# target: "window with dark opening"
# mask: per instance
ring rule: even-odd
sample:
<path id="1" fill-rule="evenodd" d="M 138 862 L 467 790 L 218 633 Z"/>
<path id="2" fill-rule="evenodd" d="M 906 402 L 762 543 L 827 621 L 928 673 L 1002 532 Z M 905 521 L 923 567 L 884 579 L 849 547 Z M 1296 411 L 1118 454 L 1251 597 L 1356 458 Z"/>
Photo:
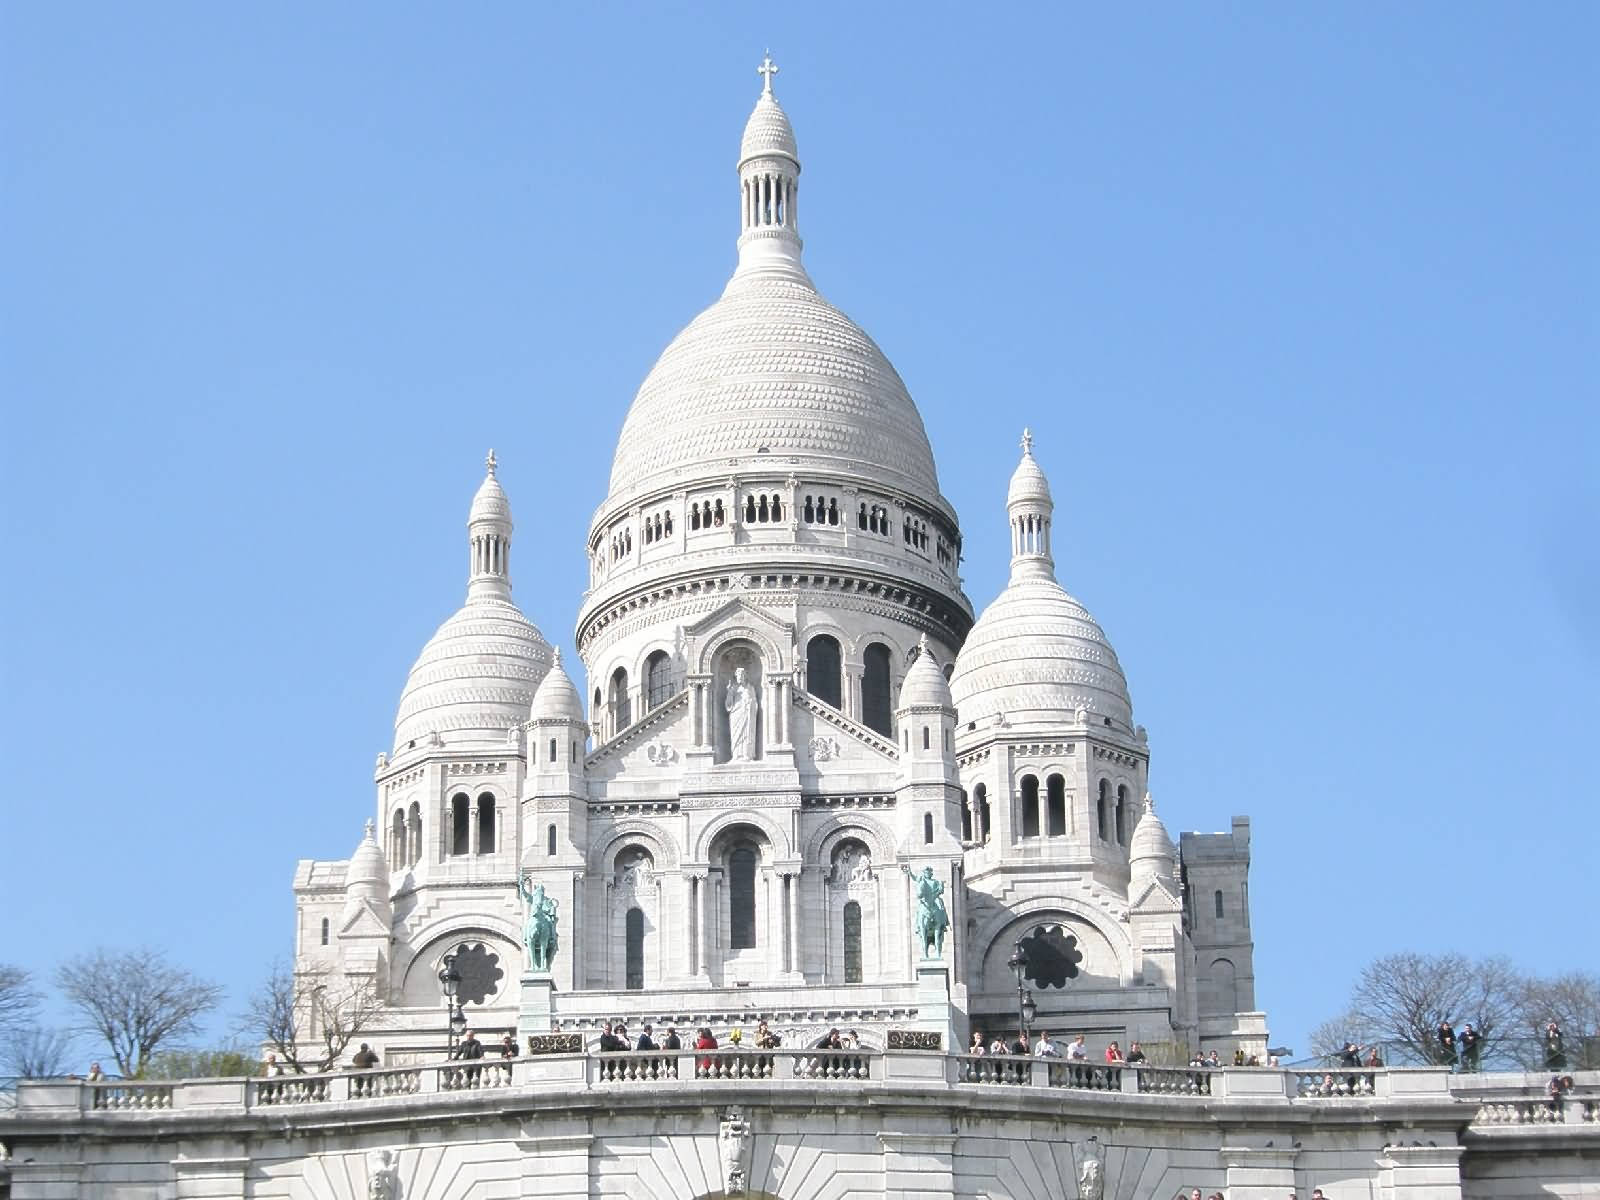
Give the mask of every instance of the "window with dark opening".
<path id="1" fill-rule="evenodd" d="M 1049 836 L 1064 836 L 1067 831 L 1066 806 L 1064 791 L 1064 778 L 1058 774 L 1051 774 L 1047 779 L 1047 831 Z"/>
<path id="2" fill-rule="evenodd" d="M 1023 777 L 1021 781 L 1021 837 L 1026 838 L 1038 837 L 1040 833 L 1040 823 L 1038 781 L 1036 777 L 1030 774 Z"/>
<path id="3" fill-rule="evenodd" d="M 495 852 L 496 844 L 496 823 L 495 802 L 492 794 L 484 793 L 477 798 L 478 854 L 491 854 Z"/>
<path id="4" fill-rule="evenodd" d="M 456 794 L 451 801 L 452 855 L 464 855 L 470 852 L 470 800 L 465 794 Z"/>
<path id="5" fill-rule="evenodd" d="M 842 709 L 842 657 L 840 644 L 833 636 L 823 634 L 814 637 L 807 643 L 806 658 L 806 688 L 813 696 L 837 709 Z"/>
<path id="6" fill-rule="evenodd" d="M 866 648 L 863 659 L 862 696 L 862 721 L 866 726 L 887 737 L 892 737 L 891 653 L 886 645 L 874 643 Z"/>
<path id="7" fill-rule="evenodd" d="M 625 984 L 626 990 L 642 990 L 644 986 L 644 913 L 639 907 L 632 907 L 626 913 Z"/>
<path id="8" fill-rule="evenodd" d="M 859 902 L 849 900 L 843 908 L 843 946 L 845 983 L 862 983 L 861 910 Z"/>
<path id="9" fill-rule="evenodd" d="M 753 849 L 741 846 L 729 855 L 730 948 L 736 950 L 756 947 L 755 887 L 757 856 Z"/>

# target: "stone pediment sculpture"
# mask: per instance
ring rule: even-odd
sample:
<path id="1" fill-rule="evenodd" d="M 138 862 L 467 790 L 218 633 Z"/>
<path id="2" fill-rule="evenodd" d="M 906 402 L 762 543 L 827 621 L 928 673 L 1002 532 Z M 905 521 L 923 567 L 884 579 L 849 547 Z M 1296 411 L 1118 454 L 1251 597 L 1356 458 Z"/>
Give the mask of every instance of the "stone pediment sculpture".
<path id="1" fill-rule="evenodd" d="M 841 757 L 841 747 L 837 739 L 821 735 L 810 738 L 809 749 L 812 760 L 819 763 L 835 760 Z"/>
<path id="2" fill-rule="evenodd" d="M 751 1138 L 751 1130 L 749 1122 L 743 1119 L 737 1110 L 731 1110 L 719 1125 L 718 1142 L 718 1157 L 723 1179 L 723 1190 L 726 1195 L 742 1195 L 747 1192 L 748 1182 L 746 1165 L 747 1151 Z"/>
<path id="3" fill-rule="evenodd" d="M 650 764 L 657 767 L 668 767 L 679 758 L 678 751 L 669 743 L 659 737 L 645 746 L 645 757 Z"/>
<path id="4" fill-rule="evenodd" d="M 368 1181 L 367 1193 L 368 1200 L 401 1200 L 398 1164 L 398 1154 L 394 1151 L 386 1149 L 367 1155 Z"/>

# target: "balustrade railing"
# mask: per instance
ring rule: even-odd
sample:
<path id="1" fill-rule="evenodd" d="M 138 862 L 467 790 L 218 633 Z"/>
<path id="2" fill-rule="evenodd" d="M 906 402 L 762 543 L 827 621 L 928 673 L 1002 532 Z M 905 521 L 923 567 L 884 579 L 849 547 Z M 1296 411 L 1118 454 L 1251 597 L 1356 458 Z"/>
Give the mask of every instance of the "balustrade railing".
<path id="1" fill-rule="evenodd" d="M 958 1082 L 1031 1086 L 1033 1059 L 1024 1056 L 994 1055 L 956 1055 L 955 1077 Z"/>
<path id="2" fill-rule="evenodd" d="M 329 1099 L 330 1077 L 321 1075 L 275 1077 L 258 1081 L 254 1084 L 255 1102 L 260 1105 L 287 1105 L 320 1102 Z"/>
<path id="3" fill-rule="evenodd" d="M 814 1050 L 802 1055 L 791 1056 L 794 1078 L 811 1080 L 822 1079 L 855 1079 L 864 1080 L 871 1077 L 871 1056 L 859 1052 L 827 1050 Z"/>
<path id="4" fill-rule="evenodd" d="M 612 1083 L 677 1080 L 679 1072 L 679 1053 L 674 1051 L 656 1052 L 644 1051 L 599 1054 L 595 1057 L 597 1082 Z"/>
<path id="5" fill-rule="evenodd" d="M 767 1051 L 719 1050 L 696 1051 L 695 1060 L 695 1079 L 770 1079 L 774 1075 L 776 1054 Z"/>
<path id="6" fill-rule="evenodd" d="M 1374 1095 L 1376 1074 L 1373 1070 L 1353 1071 L 1347 1068 L 1336 1072 L 1321 1070 L 1295 1072 L 1295 1094 L 1302 1098 L 1331 1097 L 1359 1097 Z"/>
<path id="7" fill-rule="evenodd" d="M 1170 1095 L 1211 1095 L 1214 1069 L 1197 1067 L 1175 1068 L 1141 1066 L 1134 1068 L 1124 1068 L 1134 1071 L 1138 1092 L 1145 1094 Z"/>
<path id="8" fill-rule="evenodd" d="M 497 1061 L 484 1060 L 476 1062 L 454 1063 L 438 1067 L 439 1091 L 459 1091 L 510 1087 L 512 1081 L 512 1063 L 508 1061 Z"/>
<path id="9" fill-rule="evenodd" d="M 174 1084 L 116 1083 L 105 1083 L 98 1082 L 88 1084 L 91 1108 L 99 1110 L 164 1110 L 173 1108 Z"/>
<path id="10" fill-rule="evenodd" d="M 1564 1114 L 1560 1102 L 1509 1101 L 1482 1104 L 1472 1122 L 1476 1125 L 1531 1125 L 1564 1123 Z"/>
<path id="11" fill-rule="evenodd" d="M 422 1090 L 422 1067 L 370 1071 L 348 1076 L 350 1098 L 362 1100 L 416 1094 Z"/>

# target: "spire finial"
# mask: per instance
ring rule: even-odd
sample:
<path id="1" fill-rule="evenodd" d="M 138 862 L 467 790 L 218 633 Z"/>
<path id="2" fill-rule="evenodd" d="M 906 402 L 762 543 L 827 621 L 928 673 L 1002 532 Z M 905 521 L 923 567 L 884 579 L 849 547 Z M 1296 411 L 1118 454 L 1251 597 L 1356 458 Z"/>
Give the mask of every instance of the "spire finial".
<path id="1" fill-rule="evenodd" d="M 929 652 L 928 639 L 925 632 L 919 637 L 919 655 Z"/>
<path id="2" fill-rule="evenodd" d="M 1152 793 L 1146 791 L 1144 798 L 1144 811 L 1150 813 L 1154 813 L 1154 802 Z"/>
<path id="3" fill-rule="evenodd" d="M 1029 428 L 1025 427 L 1020 443 L 1025 456 L 1031 457 L 1031 450 L 1033 441 L 1033 437 Z"/>
<path id="4" fill-rule="evenodd" d="M 763 95 L 773 95 L 772 77 L 779 73 L 779 69 L 770 57 L 770 50 L 766 50 L 761 64 L 758 68 L 758 73 L 764 77 Z"/>
<path id="5" fill-rule="evenodd" d="M 561 650 L 559 646 L 554 648 L 553 655 L 553 667 L 557 668 L 561 668 Z"/>
<path id="6" fill-rule="evenodd" d="M 368 840 L 375 840 L 375 821 L 370 817 L 366 820 L 364 828 L 365 838 Z"/>
<path id="7" fill-rule="evenodd" d="M 488 451 L 485 462 L 487 470 L 487 474 L 491 477 L 495 477 L 497 469 L 497 459 L 494 451 L 492 448 Z"/>

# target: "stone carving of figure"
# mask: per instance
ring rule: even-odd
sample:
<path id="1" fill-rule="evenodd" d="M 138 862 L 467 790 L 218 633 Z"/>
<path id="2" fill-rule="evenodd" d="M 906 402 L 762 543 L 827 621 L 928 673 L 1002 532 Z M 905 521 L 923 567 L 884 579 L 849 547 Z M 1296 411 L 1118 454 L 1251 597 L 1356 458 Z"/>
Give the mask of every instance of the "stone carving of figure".
<path id="1" fill-rule="evenodd" d="M 400 1200 L 398 1157 L 394 1151 L 382 1150 L 368 1156 L 368 1175 L 369 1179 L 367 1193 L 369 1200 Z"/>
<path id="2" fill-rule="evenodd" d="M 747 1179 L 744 1165 L 745 1149 L 751 1135 L 750 1125 L 735 1111 L 729 1113 L 727 1119 L 719 1124 L 719 1158 L 722 1169 L 724 1184 L 725 1195 L 740 1195 L 746 1193 Z"/>
<path id="3" fill-rule="evenodd" d="M 1103 1163 L 1098 1156 L 1095 1148 L 1092 1144 L 1086 1151 L 1086 1155 L 1080 1167 L 1078 1177 L 1079 1200 L 1102 1200 L 1104 1185 Z"/>
<path id="4" fill-rule="evenodd" d="M 902 870 L 911 878 L 915 895 L 914 930 L 921 945 L 923 959 L 942 958 L 942 947 L 949 920 L 943 900 L 944 884 L 934 877 L 932 866 L 925 867 L 920 874 L 915 874 L 902 864 Z"/>
<path id="5" fill-rule="evenodd" d="M 747 762 L 756 759 L 756 731 L 759 700 L 756 688 L 747 681 L 745 667 L 735 669 L 734 679 L 728 683 L 725 695 L 725 704 L 729 723 L 730 761 Z"/>
<path id="6" fill-rule="evenodd" d="M 530 886 L 527 878 L 519 877 L 518 890 L 527 907 L 524 936 L 531 971 L 548 972 L 557 948 L 557 918 L 558 902 L 547 895 L 543 883 Z"/>

